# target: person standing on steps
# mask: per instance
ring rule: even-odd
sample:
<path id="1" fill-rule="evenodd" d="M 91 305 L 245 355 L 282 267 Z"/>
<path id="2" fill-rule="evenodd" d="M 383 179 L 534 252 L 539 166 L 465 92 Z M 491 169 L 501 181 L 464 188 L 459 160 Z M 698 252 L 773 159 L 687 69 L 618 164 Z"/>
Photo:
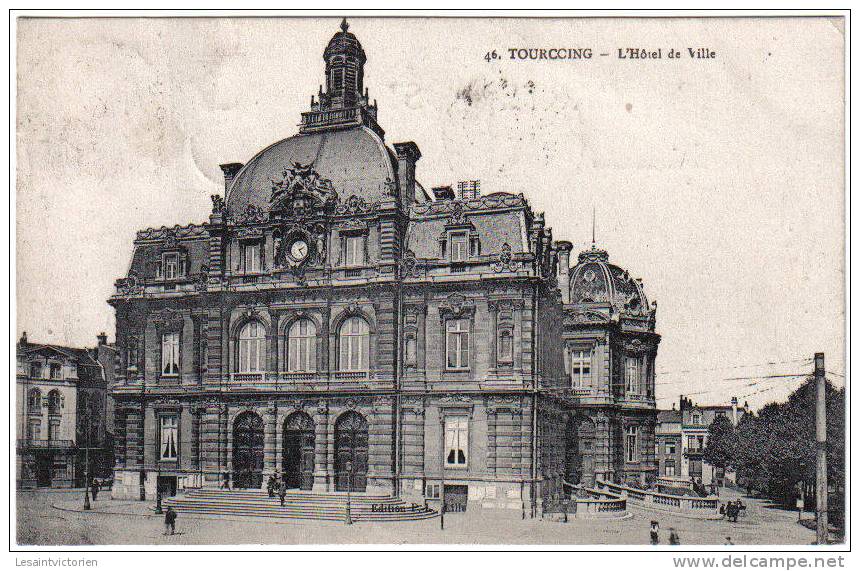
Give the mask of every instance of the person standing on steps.
<path id="1" fill-rule="evenodd" d="M 274 475 L 270 474 L 267 481 L 267 490 L 269 498 L 274 498 L 275 479 Z"/>
<path id="2" fill-rule="evenodd" d="M 278 493 L 280 500 L 280 504 L 282 508 L 285 504 L 285 498 L 287 490 L 286 482 L 282 480 L 280 484 Z"/>
<path id="3" fill-rule="evenodd" d="M 650 541 L 651 545 L 659 545 L 659 523 L 655 520 L 651 520 L 650 525 Z"/>

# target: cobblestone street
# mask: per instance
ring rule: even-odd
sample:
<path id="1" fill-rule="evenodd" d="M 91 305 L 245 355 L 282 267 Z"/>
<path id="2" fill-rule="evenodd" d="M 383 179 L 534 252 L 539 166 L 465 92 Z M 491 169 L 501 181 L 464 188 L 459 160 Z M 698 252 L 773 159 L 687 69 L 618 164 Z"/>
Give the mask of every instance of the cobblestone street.
<path id="1" fill-rule="evenodd" d="M 285 523 L 247 518 L 222 518 L 179 515 L 176 536 L 163 536 L 163 518 L 154 514 L 152 502 L 113 501 L 104 496 L 93 503 L 93 512 L 82 512 L 83 491 L 24 491 L 17 494 L 18 523 L 17 536 L 19 544 L 60 545 L 145 545 L 292 544 L 390 544 L 393 539 L 399 544 L 471 544 L 626 545 L 649 544 L 649 523 L 653 518 L 660 522 L 662 544 L 667 542 L 670 527 L 675 527 L 683 545 L 723 545 L 728 535 L 736 545 L 759 545 L 766 544 L 807 545 L 813 542 L 815 534 L 797 523 L 797 513 L 772 508 L 760 500 L 747 498 L 748 515 L 737 523 L 691 519 L 675 515 L 634 509 L 631 517 L 623 520 L 573 520 L 563 523 L 546 520 L 522 520 L 518 512 L 473 512 L 446 515 L 445 530 L 440 530 L 438 518 L 414 522 L 359 524 L 348 526 L 338 523 L 299 521 Z"/>

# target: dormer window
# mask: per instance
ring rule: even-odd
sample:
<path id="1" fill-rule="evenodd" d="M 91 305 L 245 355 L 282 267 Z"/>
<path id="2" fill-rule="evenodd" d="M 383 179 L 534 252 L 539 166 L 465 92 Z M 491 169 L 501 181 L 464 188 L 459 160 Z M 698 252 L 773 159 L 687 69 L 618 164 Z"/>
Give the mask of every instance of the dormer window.
<path id="1" fill-rule="evenodd" d="M 165 279 L 175 279 L 179 277 L 180 269 L 180 259 L 178 253 L 163 253 L 162 263 L 163 275 Z"/>
<path id="2" fill-rule="evenodd" d="M 457 232 L 450 235 L 450 260 L 454 263 L 467 261 L 469 253 L 468 248 L 468 237 L 466 233 Z"/>
<path id="3" fill-rule="evenodd" d="M 49 367 L 49 371 L 50 379 L 62 379 L 62 367 L 60 363 L 50 363 Z"/>
<path id="4" fill-rule="evenodd" d="M 37 362 L 30 363 L 30 378 L 42 378 L 42 364 Z"/>

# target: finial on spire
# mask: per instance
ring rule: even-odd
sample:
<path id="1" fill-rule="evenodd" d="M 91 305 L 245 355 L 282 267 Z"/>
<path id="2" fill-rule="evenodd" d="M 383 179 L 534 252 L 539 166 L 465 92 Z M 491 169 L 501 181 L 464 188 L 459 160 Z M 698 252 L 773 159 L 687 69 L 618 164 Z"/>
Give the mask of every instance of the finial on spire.
<path id="1" fill-rule="evenodd" d="M 345 33 L 348 31 L 349 25 L 345 17 L 344 17 L 341 22 L 340 27 L 343 33 Z"/>
<path id="2" fill-rule="evenodd" d="M 596 208 L 597 207 L 593 206 L 592 230 L 592 250 L 594 250 L 595 249 L 596 239 L 595 240 L 596 232 Z"/>

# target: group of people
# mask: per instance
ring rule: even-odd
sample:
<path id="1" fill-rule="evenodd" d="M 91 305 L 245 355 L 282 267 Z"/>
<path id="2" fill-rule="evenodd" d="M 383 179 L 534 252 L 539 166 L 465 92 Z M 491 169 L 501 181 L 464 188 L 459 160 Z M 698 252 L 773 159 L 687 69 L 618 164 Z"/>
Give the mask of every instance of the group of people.
<path id="1" fill-rule="evenodd" d="M 659 522 L 655 520 L 651 520 L 650 525 L 650 541 L 652 545 L 659 545 Z M 680 539 L 678 533 L 673 527 L 669 527 L 669 545 L 680 545 Z"/>
<path id="2" fill-rule="evenodd" d="M 277 494 L 280 500 L 280 505 L 284 506 L 288 487 L 286 481 L 285 477 L 280 474 L 280 472 L 276 472 L 275 474 L 269 476 L 267 483 L 267 489 L 269 497 L 272 498 Z"/>
<path id="3" fill-rule="evenodd" d="M 737 522 L 739 516 L 746 508 L 740 499 L 728 502 L 720 506 L 720 514 L 725 516 L 728 521 Z"/>

